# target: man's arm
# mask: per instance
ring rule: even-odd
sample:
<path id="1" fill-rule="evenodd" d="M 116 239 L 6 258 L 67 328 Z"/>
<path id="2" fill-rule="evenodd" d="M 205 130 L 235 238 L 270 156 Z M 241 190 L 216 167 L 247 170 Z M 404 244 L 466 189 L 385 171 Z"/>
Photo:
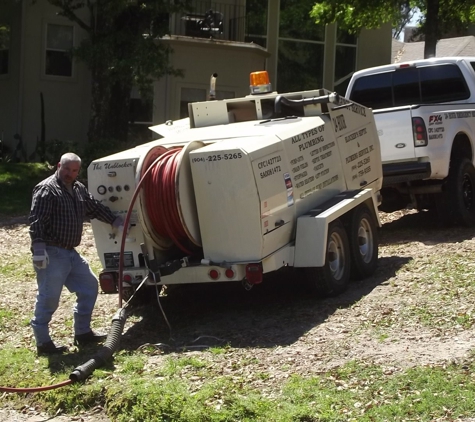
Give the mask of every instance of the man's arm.
<path id="1" fill-rule="evenodd" d="M 44 229 L 50 219 L 52 208 L 52 201 L 49 197 L 49 191 L 47 187 L 43 186 L 37 187 L 34 188 L 33 193 L 32 202 L 29 219 L 30 225 L 29 231 L 32 242 L 33 262 L 34 266 L 39 269 L 43 269 L 47 267 L 49 261 L 46 251 L 46 246 L 44 238 Z"/>
<path id="2" fill-rule="evenodd" d="M 116 220 L 121 217 L 116 217 L 109 208 L 105 206 L 93 197 L 92 195 L 85 187 L 81 186 L 82 192 L 86 207 L 86 216 L 91 219 L 95 218 L 101 221 L 112 225 L 117 226 Z"/>
<path id="3" fill-rule="evenodd" d="M 33 193 L 32 202 L 29 219 L 30 226 L 29 231 L 31 239 L 33 244 L 39 242 L 45 242 L 45 226 L 49 223 L 52 210 L 53 202 L 49 196 L 49 189 L 45 186 L 38 186 L 34 188 Z"/>

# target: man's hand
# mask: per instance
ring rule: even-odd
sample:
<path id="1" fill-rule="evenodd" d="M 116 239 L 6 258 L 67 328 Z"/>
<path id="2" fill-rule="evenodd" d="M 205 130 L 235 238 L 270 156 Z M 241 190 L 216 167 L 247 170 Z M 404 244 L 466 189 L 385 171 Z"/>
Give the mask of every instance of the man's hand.
<path id="1" fill-rule="evenodd" d="M 122 217 L 118 215 L 114 221 L 113 220 L 112 227 L 116 228 L 119 232 L 119 233 L 123 233 L 124 231 L 124 221 Z M 129 232 L 130 228 L 130 223 L 126 231 L 126 235 Z"/>
<path id="2" fill-rule="evenodd" d="M 46 246 L 44 242 L 37 242 L 32 245 L 33 249 L 33 265 L 38 269 L 45 269 L 49 263 L 49 258 L 45 248 L 46 248 Z"/>

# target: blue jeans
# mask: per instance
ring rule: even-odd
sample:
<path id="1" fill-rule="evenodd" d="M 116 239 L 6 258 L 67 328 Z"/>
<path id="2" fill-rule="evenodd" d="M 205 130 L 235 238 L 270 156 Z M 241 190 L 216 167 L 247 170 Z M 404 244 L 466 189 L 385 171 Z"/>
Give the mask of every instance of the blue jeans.
<path id="1" fill-rule="evenodd" d="M 91 330 L 91 317 L 98 293 L 98 280 L 91 270 L 88 263 L 77 251 L 51 246 L 45 246 L 49 257 L 49 265 L 44 269 L 35 269 L 37 276 L 38 291 L 36 299 L 34 316 L 31 322 L 37 346 L 51 341 L 48 326 L 53 314 L 58 307 L 62 290 L 64 285 L 72 293 L 76 294 L 77 299 L 73 309 L 75 335 L 84 334 Z"/>

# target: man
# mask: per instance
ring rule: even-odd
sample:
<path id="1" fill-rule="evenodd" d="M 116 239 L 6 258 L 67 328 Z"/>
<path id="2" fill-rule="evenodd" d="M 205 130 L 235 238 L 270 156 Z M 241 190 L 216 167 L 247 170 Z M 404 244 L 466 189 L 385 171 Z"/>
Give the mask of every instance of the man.
<path id="1" fill-rule="evenodd" d="M 95 333 L 91 328 L 91 317 L 98 293 L 98 280 L 91 270 L 88 263 L 74 248 L 80 244 L 83 228 L 83 222 L 86 217 L 91 219 L 96 218 L 111 225 L 118 230 L 123 227 L 123 219 L 114 215 L 109 209 L 93 198 L 84 185 L 76 180 L 82 163 L 80 157 L 73 153 L 66 153 L 60 159 L 55 174 L 42 181 L 34 188 L 30 216 L 30 234 L 32 242 L 33 262 L 36 271 L 38 288 L 34 314 L 31 323 L 36 341 L 38 354 L 59 354 L 66 351 L 67 347 L 54 345 L 49 333 L 49 323 L 58 306 L 63 286 L 75 293 L 77 299 L 73 309 L 74 321 L 74 342 L 79 346 L 104 340 L 104 336 Z"/>

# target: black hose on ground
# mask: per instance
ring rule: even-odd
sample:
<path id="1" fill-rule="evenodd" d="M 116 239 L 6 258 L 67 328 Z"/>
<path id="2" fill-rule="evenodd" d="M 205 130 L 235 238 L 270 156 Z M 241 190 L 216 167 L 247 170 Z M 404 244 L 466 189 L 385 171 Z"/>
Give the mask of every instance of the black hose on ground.
<path id="1" fill-rule="evenodd" d="M 84 380 L 92 374 L 94 370 L 103 365 L 107 360 L 111 358 L 114 352 L 118 349 L 122 333 L 127 317 L 127 313 L 125 308 L 120 308 L 113 317 L 110 330 L 106 340 L 103 346 L 90 360 L 74 369 L 74 371 L 70 374 L 69 379 L 75 382 Z"/>

